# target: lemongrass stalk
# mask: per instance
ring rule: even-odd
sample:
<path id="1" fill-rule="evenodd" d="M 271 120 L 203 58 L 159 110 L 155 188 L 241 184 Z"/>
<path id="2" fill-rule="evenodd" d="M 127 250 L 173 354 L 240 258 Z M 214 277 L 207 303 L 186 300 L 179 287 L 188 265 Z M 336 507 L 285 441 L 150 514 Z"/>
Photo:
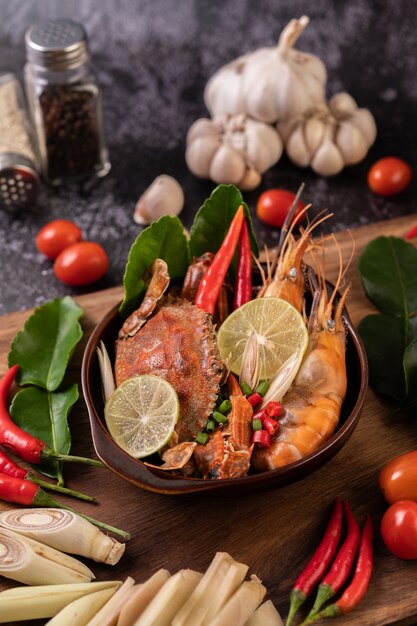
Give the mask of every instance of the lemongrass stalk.
<path id="1" fill-rule="evenodd" d="M 121 609 L 116 626 L 133 626 L 136 619 L 140 616 L 151 601 L 170 577 L 170 573 L 164 569 L 160 569 L 142 584 L 136 585 L 130 590 L 130 594 L 126 601 L 125 606 Z"/>
<path id="2" fill-rule="evenodd" d="M 284 622 L 270 599 L 259 606 L 253 614 L 245 624 L 245 626 L 284 626 Z"/>
<path id="3" fill-rule="evenodd" d="M 219 581 L 217 593 L 212 597 L 207 597 L 206 602 L 208 605 L 208 610 L 202 624 L 206 626 L 216 615 L 242 583 L 244 580 L 248 570 L 248 566 L 244 564 L 235 562 L 236 563 L 231 564 L 224 576 L 222 581 Z"/>
<path id="4" fill-rule="evenodd" d="M 113 538 L 105 534 L 90 522 L 73 511 L 55 508 L 38 508 L 34 509 L 13 509 L 0 513 L 0 526 L 45 544 L 60 551 L 90 558 L 98 562 L 114 565 L 119 561 L 125 550 L 125 544 L 120 543 Z"/>
<path id="5" fill-rule="evenodd" d="M 242 358 L 241 370 L 239 376 L 239 381 L 241 382 L 247 383 L 253 391 L 259 383 L 259 349 L 257 336 L 255 332 L 252 332 L 246 344 Z"/>
<path id="6" fill-rule="evenodd" d="M 174 617 L 194 590 L 202 577 L 201 573 L 188 569 L 184 569 L 171 576 L 159 591 L 138 619 L 134 622 L 134 626 L 167 626 L 167 624 L 171 624 Z"/>
<path id="7" fill-rule="evenodd" d="M 259 408 L 260 409 L 264 408 L 270 401 L 275 401 L 280 402 L 288 391 L 299 369 L 302 359 L 300 353 L 294 353 L 284 363 L 276 373 L 269 381 L 269 388 L 265 395 Z"/>
<path id="8" fill-rule="evenodd" d="M 0 574 L 8 578 L 30 585 L 75 583 L 88 582 L 95 578 L 93 572 L 78 560 L 50 547 L 6 529 L 0 527 Z"/>
<path id="9" fill-rule="evenodd" d="M 129 593 L 135 583 L 134 579 L 132 577 L 128 577 L 123 584 L 111 598 L 88 622 L 85 626 L 115 626 L 120 612 L 123 605 L 126 601 L 129 595 Z"/>
<path id="10" fill-rule="evenodd" d="M 104 402 L 111 396 L 114 391 L 116 387 L 114 379 L 113 371 L 111 362 L 105 345 L 101 339 L 100 343 L 100 347 L 97 347 L 96 349 L 101 377 L 102 391 Z"/>
<path id="11" fill-rule="evenodd" d="M 252 575 L 251 580 L 243 582 L 241 585 L 219 612 L 218 615 L 209 622 L 209 626 L 229 626 L 232 624 L 235 626 L 244 626 L 247 621 L 262 601 L 266 593 L 266 588 L 256 576 Z"/>
<path id="12" fill-rule="evenodd" d="M 76 599 L 91 593 L 105 589 L 112 588 L 117 589 L 122 583 L 119 581 L 102 581 L 104 582 L 87 583 L 47 585 L 28 587 L 18 587 L 0 592 L 0 623 L 7 623 L 19 621 L 49 618 L 55 615 L 63 608 Z"/>
<path id="13" fill-rule="evenodd" d="M 114 587 L 92 593 L 77 599 L 72 602 L 65 607 L 50 620 L 49 620 L 45 626 L 85 626 L 88 621 L 95 616 L 99 610 L 105 605 L 116 592 L 116 588 Z"/>
<path id="14" fill-rule="evenodd" d="M 193 626 L 202 626 L 206 618 L 210 611 L 210 604 L 212 601 L 216 603 L 216 597 L 218 593 L 222 594 L 221 588 L 226 576 L 232 565 L 237 565 L 236 561 L 228 554 L 224 552 L 217 552 L 197 587 L 182 608 L 174 618 L 172 622 L 173 626 L 187 626 L 192 620 Z M 242 568 L 242 581 L 245 576 L 248 568 L 244 564 L 239 564 Z"/>

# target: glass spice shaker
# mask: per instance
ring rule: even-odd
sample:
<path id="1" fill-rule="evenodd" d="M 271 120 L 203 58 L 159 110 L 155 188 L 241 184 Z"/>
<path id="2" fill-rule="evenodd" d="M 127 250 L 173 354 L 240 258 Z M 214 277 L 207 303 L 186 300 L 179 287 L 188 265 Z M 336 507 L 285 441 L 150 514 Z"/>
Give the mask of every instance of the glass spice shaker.
<path id="1" fill-rule="evenodd" d="M 103 130 L 101 90 L 97 78 L 91 65 L 86 32 L 81 24 L 68 20 L 58 20 L 32 26 L 25 35 L 27 62 L 25 66 L 25 78 L 28 101 L 35 132 L 37 150 L 43 176 L 50 184 L 59 184 L 66 179 L 75 179 L 91 175 L 102 176 L 106 175 L 110 168 Z"/>
<path id="2" fill-rule="evenodd" d="M 35 205 L 39 186 L 39 178 L 37 170 L 36 159 L 32 145 L 30 126 L 28 120 L 22 91 L 17 78 L 13 73 L 0 74 L 0 208 L 11 209 L 17 209 Z"/>

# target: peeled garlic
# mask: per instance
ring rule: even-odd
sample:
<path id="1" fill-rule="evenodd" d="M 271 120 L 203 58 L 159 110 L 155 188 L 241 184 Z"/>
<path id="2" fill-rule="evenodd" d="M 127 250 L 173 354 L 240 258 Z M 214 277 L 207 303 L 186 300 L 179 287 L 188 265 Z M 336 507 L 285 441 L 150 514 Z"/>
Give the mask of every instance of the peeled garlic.
<path id="1" fill-rule="evenodd" d="M 186 161 L 189 168 L 195 175 L 204 178 L 209 178 L 217 183 L 235 184 L 242 189 L 253 189 L 260 184 L 262 173 L 274 165 L 281 156 L 283 147 L 281 139 L 275 129 L 271 126 L 249 118 L 243 115 L 214 118 L 214 120 L 204 119 L 197 120 L 190 128 L 187 137 Z"/>
<path id="2" fill-rule="evenodd" d="M 134 212 L 133 218 L 136 223 L 142 225 L 147 224 L 165 215 L 178 215 L 184 207 L 184 194 L 182 189 L 178 182 L 171 176 L 163 174 L 157 177 L 142 195 L 137 202 Z"/>

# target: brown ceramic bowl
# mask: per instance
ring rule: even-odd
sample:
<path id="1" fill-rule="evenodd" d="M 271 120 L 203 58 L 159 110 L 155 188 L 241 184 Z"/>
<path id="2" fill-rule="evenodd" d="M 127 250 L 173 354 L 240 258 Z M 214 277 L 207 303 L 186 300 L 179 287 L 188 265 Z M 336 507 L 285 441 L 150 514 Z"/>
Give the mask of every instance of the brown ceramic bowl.
<path id="1" fill-rule="evenodd" d="M 89 414 L 93 441 L 97 455 L 111 470 L 128 481 L 146 490 L 165 494 L 206 493 L 242 492 L 279 487 L 303 478 L 310 474 L 332 458 L 346 443 L 351 436 L 358 422 L 365 398 L 368 382 L 368 368 L 365 350 L 357 330 L 353 326 L 345 310 L 344 316 L 347 330 L 346 356 L 348 379 L 347 394 L 343 404 L 338 429 L 330 439 L 315 452 L 289 465 L 279 469 L 232 479 L 210 480 L 180 477 L 146 465 L 141 461 L 133 458 L 117 445 L 108 432 L 104 418 L 104 409 L 96 347 L 102 339 L 112 359 L 114 355 L 113 348 L 118 331 L 122 324 L 117 305 L 110 310 L 95 328 L 86 346 L 82 366 L 82 387 Z"/>

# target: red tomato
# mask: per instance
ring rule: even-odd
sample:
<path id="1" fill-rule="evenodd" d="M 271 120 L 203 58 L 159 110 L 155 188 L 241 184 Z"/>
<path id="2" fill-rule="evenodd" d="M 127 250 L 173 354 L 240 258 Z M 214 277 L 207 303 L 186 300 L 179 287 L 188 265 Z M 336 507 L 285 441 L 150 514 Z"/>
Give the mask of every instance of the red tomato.
<path id="1" fill-rule="evenodd" d="M 282 227 L 291 205 L 295 198 L 295 194 L 285 190 L 277 189 L 271 189 L 264 192 L 259 197 L 256 208 L 256 212 L 259 218 L 266 223 L 275 227 Z M 303 203 L 300 200 L 297 205 L 295 216 L 296 217 L 304 207 Z"/>
<path id="2" fill-rule="evenodd" d="M 383 516 L 381 523 L 381 533 L 383 541 L 390 552 L 400 558 L 410 560 L 417 558 L 417 503 L 411 501 L 403 500 L 391 505 Z"/>
<path id="3" fill-rule="evenodd" d="M 76 286 L 86 285 L 95 282 L 106 273 L 109 265 L 107 254 L 99 244 L 94 242 L 80 242 L 74 244 L 63 250 L 57 258 L 54 264 L 54 271 L 57 278 L 61 281 L 69 285 Z"/>
<path id="4" fill-rule="evenodd" d="M 82 240 L 82 233 L 79 227 L 71 221 L 65 220 L 54 220 L 42 227 L 35 239 L 35 244 L 39 251 L 49 258 L 53 260 L 67 247 Z"/>
<path id="5" fill-rule="evenodd" d="M 412 171 L 409 165 L 401 159 L 394 157 L 386 157 L 376 162 L 370 169 L 368 173 L 368 184 L 371 190 L 378 195 L 387 196 L 395 195 L 401 192 L 409 185 L 412 178 Z"/>
<path id="6" fill-rule="evenodd" d="M 379 485 L 387 502 L 391 504 L 400 500 L 411 500 L 417 502 L 417 451 L 413 451 L 394 458 L 381 469 L 379 475 Z"/>

